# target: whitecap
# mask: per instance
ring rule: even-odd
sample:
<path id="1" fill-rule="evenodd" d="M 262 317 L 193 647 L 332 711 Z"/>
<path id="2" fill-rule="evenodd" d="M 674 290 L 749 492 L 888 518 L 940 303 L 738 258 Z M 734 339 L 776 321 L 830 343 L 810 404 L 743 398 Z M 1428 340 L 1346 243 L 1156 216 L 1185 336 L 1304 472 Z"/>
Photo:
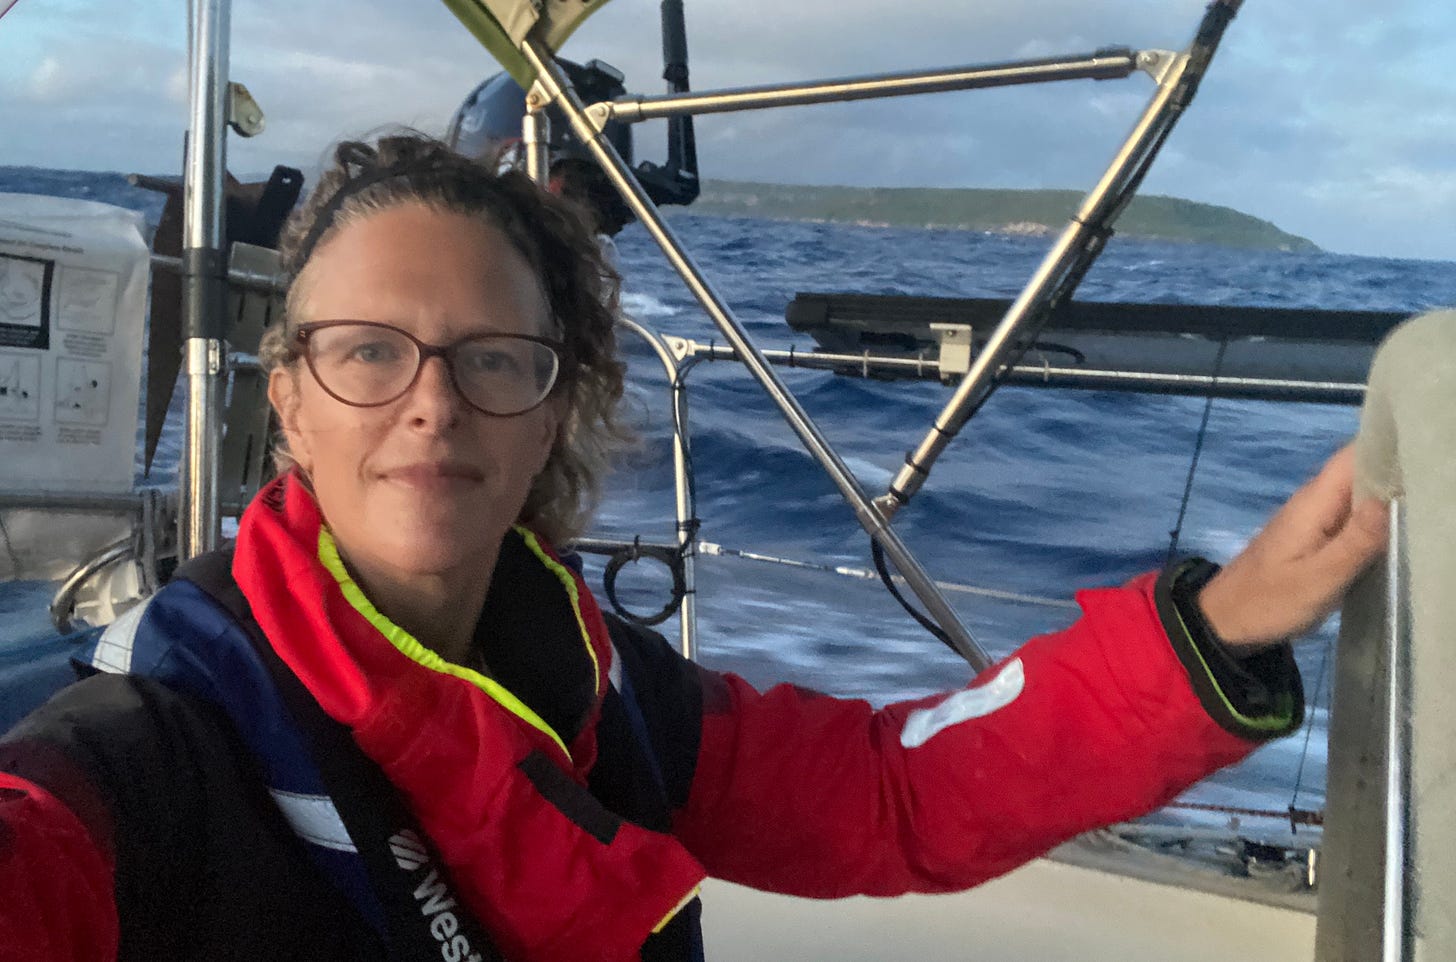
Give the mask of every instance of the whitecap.
<path id="1" fill-rule="evenodd" d="M 624 313 L 636 319 L 651 317 L 664 317 L 676 315 L 678 310 L 649 294 L 640 292 L 624 292 L 621 296 L 621 302 Z"/>

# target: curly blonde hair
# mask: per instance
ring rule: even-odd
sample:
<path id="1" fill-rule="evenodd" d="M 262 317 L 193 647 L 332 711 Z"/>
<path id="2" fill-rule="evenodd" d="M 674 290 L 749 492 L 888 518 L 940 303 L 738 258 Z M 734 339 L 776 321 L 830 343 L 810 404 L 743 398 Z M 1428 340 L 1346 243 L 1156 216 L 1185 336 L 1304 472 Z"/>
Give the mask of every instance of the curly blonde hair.
<path id="1" fill-rule="evenodd" d="M 341 228 L 386 209 L 409 203 L 474 217 L 502 232 L 530 265 L 546 294 L 556 335 L 565 346 L 560 375 L 552 393 L 565 398 L 565 414 L 546 464 L 531 488 L 518 520 L 560 544 L 582 533 L 597 502 L 613 449 L 631 436 L 615 413 L 623 392 L 623 365 L 617 360 L 614 326 L 618 305 L 619 277 L 604 257 L 583 213 L 575 205 L 550 195 L 524 175 L 460 156 L 439 140 L 408 129 L 381 136 L 374 142 L 342 141 L 308 200 L 290 217 L 280 240 L 280 254 L 289 285 L 283 321 L 268 327 L 258 353 L 265 372 L 296 367 L 300 360 L 293 333 L 301 295 L 297 280 L 313 251 Z M 275 438 L 275 466 L 282 472 L 294 463 L 283 438 Z"/>

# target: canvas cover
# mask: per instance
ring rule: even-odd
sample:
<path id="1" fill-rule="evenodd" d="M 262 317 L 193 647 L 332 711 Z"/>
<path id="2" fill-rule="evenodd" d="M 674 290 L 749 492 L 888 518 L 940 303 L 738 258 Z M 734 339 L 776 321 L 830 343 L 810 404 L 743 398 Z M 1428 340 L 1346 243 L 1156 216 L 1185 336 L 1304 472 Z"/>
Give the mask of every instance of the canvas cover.
<path id="1" fill-rule="evenodd" d="M 589 16 L 605 4 L 606 0 L 457 0 L 444 0 L 445 4 L 524 89 L 529 89 L 535 80 L 535 72 L 519 51 L 520 44 L 529 36 L 541 42 L 554 53 Z"/>

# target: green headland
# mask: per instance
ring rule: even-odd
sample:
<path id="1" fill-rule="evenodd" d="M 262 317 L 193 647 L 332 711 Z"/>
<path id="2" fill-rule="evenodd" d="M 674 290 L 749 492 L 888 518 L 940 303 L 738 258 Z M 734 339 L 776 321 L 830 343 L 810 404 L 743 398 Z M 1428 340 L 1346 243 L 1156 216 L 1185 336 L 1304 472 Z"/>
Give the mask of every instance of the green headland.
<path id="1" fill-rule="evenodd" d="M 784 220 L 829 222 L 874 226 L 970 230 L 1018 236 L 1049 236 L 1062 230 L 1084 195 L 1072 190 L 1019 190 L 963 188 L 867 188 L 789 185 L 707 180 L 699 200 L 688 210 L 693 213 Z M 1196 242 L 1265 250 L 1315 251 L 1319 248 L 1308 239 L 1284 232 L 1271 223 L 1233 209 L 1171 197 L 1136 196 L 1115 224 L 1118 236 L 1181 242 Z"/>

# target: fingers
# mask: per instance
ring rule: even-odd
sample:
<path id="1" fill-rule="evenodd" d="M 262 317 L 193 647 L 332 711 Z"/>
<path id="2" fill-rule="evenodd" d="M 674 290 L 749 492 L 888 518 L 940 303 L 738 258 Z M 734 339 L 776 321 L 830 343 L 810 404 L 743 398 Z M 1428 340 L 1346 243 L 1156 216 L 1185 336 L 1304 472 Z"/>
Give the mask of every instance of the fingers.
<path id="1" fill-rule="evenodd" d="M 1315 476 L 1299 488 L 1269 522 L 1262 537 L 1271 548 L 1277 544 L 1279 554 L 1292 560 L 1322 550 L 1328 540 L 1341 531 L 1349 517 L 1354 468 L 1353 445 L 1346 445 L 1332 456 Z"/>
<path id="2" fill-rule="evenodd" d="M 1348 445 L 1335 454 L 1315 477 L 1298 490 L 1247 548 L 1204 588 L 1199 597 L 1210 623 L 1231 645 L 1261 644 L 1302 632 L 1328 614 L 1360 573 L 1384 550 L 1387 541 L 1388 507 L 1380 501 L 1365 500 L 1351 508 L 1354 467 L 1353 448 Z"/>
<path id="3" fill-rule="evenodd" d="M 1342 592 L 1373 560 L 1385 551 L 1388 541 L 1389 506 L 1372 498 L 1361 502 L 1351 513 L 1348 521 L 1312 559 L 1313 563 L 1337 592 Z"/>
<path id="4" fill-rule="evenodd" d="M 1336 535 L 1343 527 L 1349 515 L 1354 479 L 1354 444 L 1347 444 L 1328 459 L 1322 469 L 1291 498 L 1291 506 L 1307 527 L 1321 531 L 1328 537 Z"/>

